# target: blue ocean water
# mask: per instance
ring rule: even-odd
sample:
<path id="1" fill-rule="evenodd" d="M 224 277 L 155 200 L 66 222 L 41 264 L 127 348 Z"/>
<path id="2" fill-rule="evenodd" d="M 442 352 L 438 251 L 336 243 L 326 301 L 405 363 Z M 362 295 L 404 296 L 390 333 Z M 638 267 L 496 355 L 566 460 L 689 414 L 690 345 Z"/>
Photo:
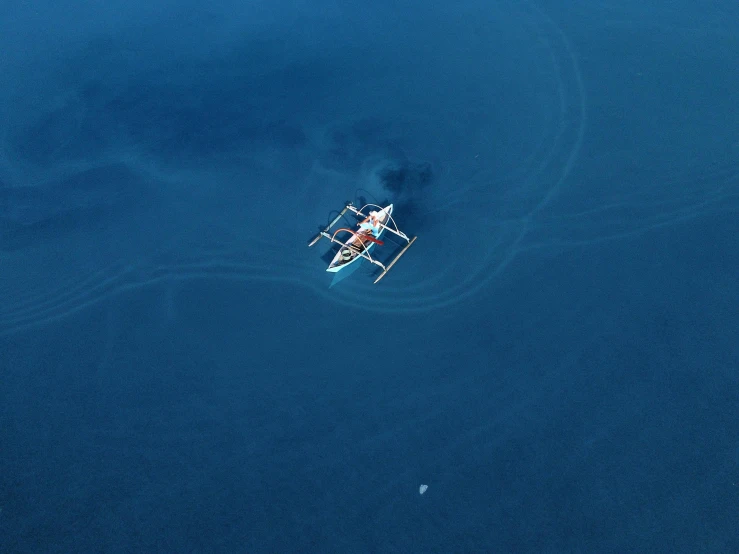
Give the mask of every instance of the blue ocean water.
<path id="1" fill-rule="evenodd" d="M 0 18 L 0 552 L 315 552 L 319 553 L 584 552 L 739 552 L 739 102 L 739 6 L 735 3 L 506 1 L 340 3 L 328 1 L 98 3 L 3 2 Z M 378 285 L 376 269 L 365 261 L 335 275 L 324 272 L 334 251 L 325 239 L 308 249 L 309 240 L 348 202 L 393 205 L 400 228 L 419 239 Z M 374 253 L 389 261 L 398 249 L 389 241 Z"/>

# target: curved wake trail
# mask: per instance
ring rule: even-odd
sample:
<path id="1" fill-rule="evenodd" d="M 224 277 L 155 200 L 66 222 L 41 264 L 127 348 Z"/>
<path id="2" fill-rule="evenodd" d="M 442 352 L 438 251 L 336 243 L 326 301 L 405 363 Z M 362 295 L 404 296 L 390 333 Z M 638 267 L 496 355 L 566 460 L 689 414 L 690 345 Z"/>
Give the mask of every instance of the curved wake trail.
<path id="1" fill-rule="evenodd" d="M 355 104 L 345 105 L 333 124 L 314 124 L 303 145 L 296 135 L 287 137 L 296 143 L 287 162 L 279 149 L 265 147 L 239 159 L 243 167 L 219 173 L 159 169 L 151 155 L 136 155 L 134 147 L 108 154 L 96 164 L 126 164 L 162 188 L 139 215 L 135 202 L 124 206 L 133 216 L 99 235 L 89 231 L 3 253 L 4 272 L 0 276 L 0 336 L 57 321 L 115 295 L 159 284 L 196 280 L 229 280 L 246 284 L 275 283 L 301 287 L 335 305 L 383 313 L 420 314 L 470 300 L 496 283 L 523 256 L 553 256 L 566 250 L 629 237 L 710 213 L 739 211 L 739 158 L 734 151 L 705 171 L 700 162 L 689 172 L 667 176 L 648 190 L 625 186 L 597 189 L 594 195 L 576 173 L 588 125 L 586 91 L 576 49 L 563 29 L 534 4 L 501 3 L 480 19 L 477 38 L 469 39 L 475 55 L 490 60 L 490 66 L 464 72 L 467 87 L 479 93 L 479 103 L 467 106 L 471 114 L 456 113 L 458 100 L 438 94 L 413 111 L 414 95 L 389 90 L 402 99 L 386 109 L 388 119 L 404 108 L 405 120 L 386 125 L 356 122 Z M 307 241 L 327 211 L 360 194 L 379 202 L 384 191 L 378 175 L 387 167 L 427 157 L 438 166 L 435 185 L 410 200 L 404 213 L 401 201 L 396 213 L 401 230 L 420 238 L 380 284 L 374 286 L 366 263 L 353 275 L 330 289 L 325 267 L 326 241 L 308 250 Z M 502 82 L 525 83 L 536 94 L 501 96 L 500 90 L 483 91 Z M 2 175 L 19 179 L 23 172 L 4 152 Z M 64 175 L 86 170 L 95 163 L 75 160 L 62 163 Z M 301 174 L 297 191 L 282 195 L 275 187 Z M 421 51 L 414 65 L 439 63 L 432 53 Z M 503 44 L 518 62 L 507 65 L 496 54 Z M 513 118 L 490 123 L 485 114 L 512 113 Z M 611 165 L 618 168 L 629 153 L 613 151 Z M 383 108 L 360 96 L 357 103 L 382 112 Z M 127 250 L 116 249 L 132 236 L 139 236 Z M 516 134 L 523 121 L 530 122 L 525 135 Z M 420 74 L 413 86 L 430 88 Z M 442 67 L 432 78 L 442 78 L 449 69 Z M 288 126 L 271 131 L 289 134 Z M 256 210 L 250 197 L 262 200 Z M 87 210 L 79 200 L 74 209 Z M 303 114 L 305 120 L 323 115 Z"/>

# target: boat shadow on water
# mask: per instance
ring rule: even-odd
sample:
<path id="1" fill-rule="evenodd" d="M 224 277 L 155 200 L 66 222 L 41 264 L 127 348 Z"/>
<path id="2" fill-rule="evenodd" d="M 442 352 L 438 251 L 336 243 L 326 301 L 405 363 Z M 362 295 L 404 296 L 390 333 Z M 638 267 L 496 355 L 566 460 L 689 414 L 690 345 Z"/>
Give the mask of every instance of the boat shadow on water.
<path id="1" fill-rule="evenodd" d="M 358 262 L 353 264 L 340 272 L 332 273 L 332 278 L 328 288 L 332 288 L 337 285 L 342 281 L 350 276 L 362 267 L 364 260 L 358 260 Z M 332 259 L 333 255 L 328 258 L 329 262 Z M 329 252 L 332 254 L 332 251 Z"/>

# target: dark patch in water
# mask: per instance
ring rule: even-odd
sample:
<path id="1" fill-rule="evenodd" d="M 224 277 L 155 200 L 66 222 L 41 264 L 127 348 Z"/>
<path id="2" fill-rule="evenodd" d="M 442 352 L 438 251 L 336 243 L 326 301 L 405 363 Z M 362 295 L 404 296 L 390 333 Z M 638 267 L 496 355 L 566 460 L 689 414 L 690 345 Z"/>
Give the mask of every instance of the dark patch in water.
<path id="1" fill-rule="evenodd" d="M 92 228 L 97 229 L 104 228 L 120 213 L 151 198 L 150 191 L 136 174 L 123 164 L 113 164 L 83 171 L 54 183 L 36 187 L 0 187 L 0 247 L 4 250 L 15 250 L 42 240 L 53 239 L 73 231 Z"/>
<path id="2" fill-rule="evenodd" d="M 423 202 L 428 188 L 433 182 L 434 176 L 431 164 L 426 162 L 418 163 L 404 162 L 389 166 L 379 171 L 380 182 L 391 198 L 396 207 L 396 212 L 401 215 L 404 228 L 421 227 L 423 223 L 421 215 Z"/>
<path id="3" fill-rule="evenodd" d="M 246 51 L 207 62 L 183 60 L 136 65 L 142 54 L 131 50 L 125 40 L 96 39 L 68 60 L 60 78 L 69 97 L 49 107 L 38 106 L 29 120 L 15 122 L 9 138 L 10 148 L 22 160 L 43 167 L 79 159 L 99 159 L 106 151 L 120 147 L 141 149 L 166 162 L 201 164 L 211 158 L 263 148 L 275 148 L 290 152 L 305 146 L 307 138 L 300 122 L 295 119 L 298 103 L 309 103 L 303 82 L 310 82 L 321 66 L 319 62 L 287 63 L 273 67 L 261 60 L 257 54 Z"/>
<path id="4" fill-rule="evenodd" d="M 420 192 L 431 184 L 433 177 L 432 169 L 430 163 L 421 163 L 417 164 L 405 164 L 400 167 L 386 168 L 380 171 L 380 179 L 385 190 L 395 195 L 413 195 Z"/>

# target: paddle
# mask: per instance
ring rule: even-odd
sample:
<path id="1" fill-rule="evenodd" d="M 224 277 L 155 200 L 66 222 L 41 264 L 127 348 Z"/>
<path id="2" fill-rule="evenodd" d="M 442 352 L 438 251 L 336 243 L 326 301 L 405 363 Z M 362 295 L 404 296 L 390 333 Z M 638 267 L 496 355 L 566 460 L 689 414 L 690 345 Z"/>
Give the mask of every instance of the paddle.
<path id="1" fill-rule="evenodd" d="M 376 238 L 369 234 L 362 234 L 358 235 L 360 236 L 362 240 L 368 240 L 376 244 L 381 246 L 384 245 L 384 242 Z"/>

